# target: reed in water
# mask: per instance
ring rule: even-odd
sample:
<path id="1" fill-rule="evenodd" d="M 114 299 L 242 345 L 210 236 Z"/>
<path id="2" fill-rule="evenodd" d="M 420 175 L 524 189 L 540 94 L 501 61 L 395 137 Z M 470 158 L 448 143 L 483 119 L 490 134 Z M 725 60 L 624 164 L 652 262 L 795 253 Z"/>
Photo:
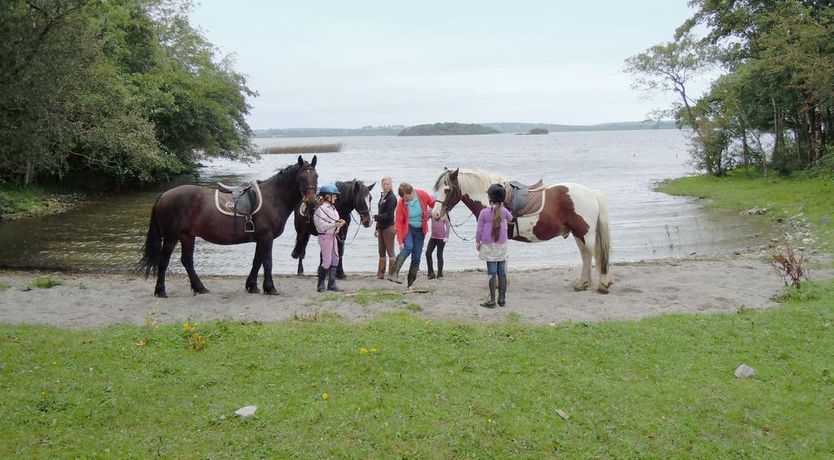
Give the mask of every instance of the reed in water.
<path id="1" fill-rule="evenodd" d="M 336 143 L 332 144 L 301 145 L 287 146 L 277 146 L 265 148 L 262 152 L 264 154 L 292 154 L 317 153 L 340 152 L 342 147 L 342 143 Z"/>

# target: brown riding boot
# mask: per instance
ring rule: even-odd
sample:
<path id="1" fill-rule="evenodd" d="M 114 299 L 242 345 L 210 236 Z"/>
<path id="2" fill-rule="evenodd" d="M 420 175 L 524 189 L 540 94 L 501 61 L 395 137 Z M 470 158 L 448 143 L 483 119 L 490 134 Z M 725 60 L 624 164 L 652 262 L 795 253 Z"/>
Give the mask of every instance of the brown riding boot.
<path id="1" fill-rule="evenodd" d="M 385 277 L 386 263 L 386 259 L 382 258 L 379 258 L 378 264 L 378 268 L 376 278 L 379 279 L 384 279 Z"/>

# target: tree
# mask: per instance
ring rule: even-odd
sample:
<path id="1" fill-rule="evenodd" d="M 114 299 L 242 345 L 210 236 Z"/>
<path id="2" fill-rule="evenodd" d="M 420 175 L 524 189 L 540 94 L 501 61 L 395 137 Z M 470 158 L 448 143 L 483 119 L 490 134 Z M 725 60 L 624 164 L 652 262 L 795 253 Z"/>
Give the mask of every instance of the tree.
<path id="1" fill-rule="evenodd" d="M 714 64 L 714 50 L 711 46 L 695 40 L 688 33 L 671 42 L 653 46 L 643 53 L 631 57 L 626 60 L 626 71 L 634 76 L 633 87 L 648 92 L 663 91 L 676 93 L 680 100 L 667 113 L 674 115 L 679 125 L 688 125 L 692 127 L 695 137 L 693 145 L 693 154 L 699 163 L 706 167 L 708 173 L 712 174 L 715 162 L 703 157 L 707 149 L 703 148 L 711 137 L 707 120 L 700 116 L 693 108 L 697 101 L 689 94 L 687 86 L 694 80 L 705 74 Z"/>
<path id="2" fill-rule="evenodd" d="M 116 184 L 154 181 L 195 168 L 200 157 L 219 156 L 246 159 L 256 155 L 251 142 L 251 131 L 244 118 L 250 108 L 246 99 L 255 95 L 228 59 L 217 61 L 215 48 L 187 23 L 188 3 L 151 0 L 11 0 L 0 7 L 0 102 L 0 182 L 30 183 L 72 177 L 93 177 Z"/>

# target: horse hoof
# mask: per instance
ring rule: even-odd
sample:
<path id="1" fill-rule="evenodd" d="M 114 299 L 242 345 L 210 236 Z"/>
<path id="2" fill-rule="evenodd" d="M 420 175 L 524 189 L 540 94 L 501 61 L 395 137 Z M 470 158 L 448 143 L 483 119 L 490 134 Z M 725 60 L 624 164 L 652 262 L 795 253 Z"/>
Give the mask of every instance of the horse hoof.
<path id="1" fill-rule="evenodd" d="M 279 295 L 277 290 L 275 288 L 272 288 L 268 289 L 264 289 L 264 295 L 270 295 L 275 296 Z"/>
<path id="2" fill-rule="evenodd" d="M 579 292 L 587 290 L 588 286 L 588 284 L 582 283 L 583 284 L 578 284 L 574 286 L 574 291 Z"/>
<path id="3" fill-rule="evenodd" d="M 256 287 L 247 287 L 246 289 L 248 293 L 252 294 L 256 294 L 260 293 L 260 290 Z"/>
<path id="4" fill-rule="evenodd" d="M 198 290 L 193 290 L 194 295 L 203 294 L 209 294 L 210 292 L 209 290 L 204 287 Z"/>
<path id="5" fill-rule="evenodd" d="M 609 294 L 609 289 L 608 291 L 607 287 L 601 286 L 599 288 L 598 286 L 597 292 L 601 294 Z"/>
<path id="6" fill-rule="evenodd" d="M 336 278 L 340 280 L 345 280 L 347 278 L 345 274 L 343 273 L 342 274 L 338 274 L 337 273 Z"/>
<path id="7" fill-rule="evenodd" d="M 155 292 L 154 295 L 156 297 L 162 298 L 166 298 L 168 297 L 166 293 L 164 292 Z"/>

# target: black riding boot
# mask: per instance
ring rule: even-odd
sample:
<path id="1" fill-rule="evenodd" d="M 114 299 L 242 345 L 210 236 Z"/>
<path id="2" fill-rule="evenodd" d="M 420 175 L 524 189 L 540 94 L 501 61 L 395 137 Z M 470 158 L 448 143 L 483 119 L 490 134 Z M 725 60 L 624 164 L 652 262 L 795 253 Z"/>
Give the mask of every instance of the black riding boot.
<path id="1" fill-rule="evenodd" d="M 413 284 L 416 279 L 417 274 L 418 270 L 418 267 L 412 266 L 411 266 L 408 273 L 407 278 L 407 287 L 410 288 Z"/>
<path id="2" fill-rule="evenodd" d="M 438 255 L 437 268 L 437 277 L 438 279 L 443 278 L 443 270 L 444 262 L 442 256 L 441 257 L 439 253 Z"/>
<path id="3" fill-rule="evenodd" d="M 498 275 L 498 300 L 497 302 L 499 306 L 504 307 L 506 302 L 507 280 L 506 275 Z"/>
<path id="4" fill-rule="evenodd" d="M 328 273 L 328 283 L 327 290 L 334 291 L 342 291 L 336 285 L 336 279 L 338 267 L 336 266 L 330 266 Z"/>
<path id="5" fill-rule="evenodd" d="M 489 280 L 489 290 L 490 296 L 488 300 L 480 304 L 482 307 L 489 308 L 495 308 L 496 276 L 491 276 Z"/>
<path id="6" fill-rule="evenodd" d="M 427 268 L 427 278 L 430 279 L 435 279 L 435 273 L 434 271 L 432 258 L 427 252 L 426 256 Z"/>
<path id="7" fill-rule="evenodd" d="M 405 257 L 397 256 L 396 260 L 391 268 L 387 280 L 400 284 L 403 282 L 399 279 L 399 274 L 400 270 L 406 259 Z"/>
<path id="8" fill-rule="evenodd" d="M 318 276 L 317 281 L 317 292 L 325 292 L 325 279 L 327 275 L 327 271 L 319 264 L 317 275 Z"/>

